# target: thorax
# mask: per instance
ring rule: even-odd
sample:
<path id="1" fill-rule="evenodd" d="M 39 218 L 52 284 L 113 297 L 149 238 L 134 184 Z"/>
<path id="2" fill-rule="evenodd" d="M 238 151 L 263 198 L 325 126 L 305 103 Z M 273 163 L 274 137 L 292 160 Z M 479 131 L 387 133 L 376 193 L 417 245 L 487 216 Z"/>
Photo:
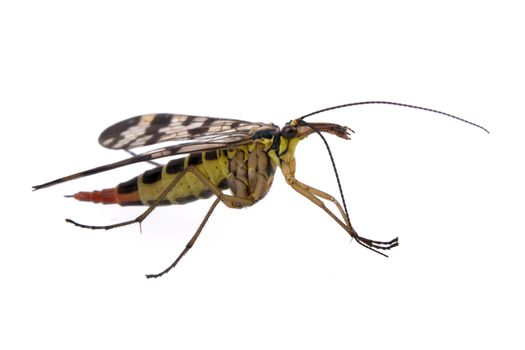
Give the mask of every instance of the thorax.
<path id="1" fill-rule="evenodd" d="M 279 165 L 277 158 L 272 154 L 273 150 L 268 150 L 263 143 L 254 142 L 253 144 L 242 146 L 226 151 L 226 155 L 228 159 L 229 172 L 227 178 L 228 186 L 235 197 L 251 199 L 255 202 L 263 198 L 266 194 L 271 186 L 276 169 Z"/>

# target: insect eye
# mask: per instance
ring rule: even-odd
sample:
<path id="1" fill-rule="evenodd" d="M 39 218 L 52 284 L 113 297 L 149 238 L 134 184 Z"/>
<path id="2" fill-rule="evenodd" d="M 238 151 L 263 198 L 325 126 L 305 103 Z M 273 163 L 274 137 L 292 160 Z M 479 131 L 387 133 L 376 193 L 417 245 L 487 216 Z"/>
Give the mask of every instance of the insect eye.
<path id="1" fill-rule="evenodd" d="M 286 138 L 292 138 L 296 136 L 297 134 L 297 130 L 294 126 L 288 125 L 286 125 L 281 131 L 282 136 Z"/>

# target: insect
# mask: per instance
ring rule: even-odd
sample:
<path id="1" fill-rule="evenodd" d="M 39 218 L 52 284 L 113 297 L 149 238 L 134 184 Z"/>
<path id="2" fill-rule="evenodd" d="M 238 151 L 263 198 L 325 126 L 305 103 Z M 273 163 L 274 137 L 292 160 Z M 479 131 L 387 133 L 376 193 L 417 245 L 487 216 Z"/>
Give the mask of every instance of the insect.
<path id="1" fill-rule="evenodd" d="M 453 115 L 428 108 L 388 101 L 367 101 L 340 105 L 319 110 L 288 122 L 281 128 L 273 124 L 257 123 L 233 119 L 225 119 L 176 114 L 147 114 L 124 120 L 109 127 L 99 136 L 99 143 L 106 148 L 127 150 L 133 157 L 67 176 L 32 187 L 36 190 L 135 163 L 186 154 L 185 157 L 172 159 L 164 165 L 158 165 L 142 174 L 111 188 L 99 191 L 79 192 L 71 196 L 78 200 L 104 204 L 137 205 L 149 207 L 135 219 L 105 226 L 84 225 L 70 219 L 66 221 L 82 228 L 106 230 L 141 222 L 158 206 L 173 204 L 185 204 L 196 200 L 216 196 L 197 230 L 174 262 L 160 273 L 146 275 L 147 278 L 157 278 L 170 271 L 193 246 L 213 211 L 220 202 L 231 208 L 241 208 L 253 205 L 265 197 L 272 184 L 275 172 L 279 168 L 292 189 L 312 202 L 324 211 L 361 245 L 382 255 L 381 250 L 388 250 L 398 245 L 398 237 L 388 241 L 377 241 L 360 236 L 351 225 L 336 167 L 329 147 L 322 133 L 328 133 L 346 140 L 350 139 L 351 128 L 331 123 L 312 123 L 304 121 L 307 117 L 335 109 L 368 104 L 385 104 L 428 111 L 450 117 L 488 131 L 484 127 Z M 339 187 L 342 203 L 327 193 L 299 181 L 295 176 L 296 163 L 294 155 L 298 143 L 313 133 L 318 134 L 326 145 Z M 188 142 L 167 146 L 136 155 L 132 153 L 131 149 L 167 141 L 184 141 Z M 333 202 L 339 213 L 335 213 L 326 206 L 324 201 Z M 229 189 L 231 194 L 223 193 Z"/>

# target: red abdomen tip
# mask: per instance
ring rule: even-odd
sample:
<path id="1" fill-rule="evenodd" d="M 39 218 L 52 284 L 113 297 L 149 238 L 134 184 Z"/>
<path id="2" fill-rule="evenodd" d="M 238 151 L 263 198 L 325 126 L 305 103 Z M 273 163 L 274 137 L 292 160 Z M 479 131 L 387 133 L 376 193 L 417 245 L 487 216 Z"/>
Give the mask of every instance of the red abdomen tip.
<path id="1" fill-rule="evenodd" d="M 118 201 L 116 188 L 109 189 L 105 189 L 101 191 L 84 192 L 80 192 L 76 193 L 73 197 L 78 200 L 82 201 L 86 201 L 90 202 L 108 204 L 114 204 L 119 203 Z"/>

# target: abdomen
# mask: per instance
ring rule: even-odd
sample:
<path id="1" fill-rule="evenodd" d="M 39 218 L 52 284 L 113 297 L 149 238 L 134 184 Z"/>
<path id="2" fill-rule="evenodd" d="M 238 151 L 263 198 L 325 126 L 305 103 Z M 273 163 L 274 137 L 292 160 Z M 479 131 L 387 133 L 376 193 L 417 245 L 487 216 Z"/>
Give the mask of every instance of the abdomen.
<path id="1" fill-rule="evenodd" d="M 277 165 L 273 163 L 266 153 L 261 149 L 260 145 L 253 144 L 249 146 L 242 146 L 237 149 L 212 151 L 191 154 L 187 157 L 171 160 L 166 165 L 157 167 L 147 171 L 140 175 L 120 184 L 113 188 L 97 191 L 76 193 L 74 197 L 79 200 L 105 204 L 136 205 L 150 205 L 160 197 L 167 187 L 171 185 L 179 173 L 191 166 L 196 167 L 210 182 L 221 190 L 230 189 L 233 195 L 245 199 L 251 199 L 254 203 L 265 196 L 271 185 Z M 211 197 L 214 193 L 191 172 L 187 172 L 159 204 L 163 205 L 176 204 L 185 204 L 197 200 Z"/>
<path id="2" fill-rule="evenodd" d="M 209 151 L 200 153 L 195 153 L 183 158 L 171 160 L 166 165 L 153 168 L 140 175 L 120 184 L 113 188 L 105 189 L 101 191 L 80 192 L 74 195 L 77 200 L 108 204 L 118 204 L 126 206 L 133 205 L 149 205 L 156 201 L 164 191 L 174 180 L 176 176 L 190 166 L 195 166 L 216 186 L 222 190 L 227 189 L 228 185 L 226 179 L 229 172 L 228 159 L 222 151 Z M 187 172 L 160 203 L 160 205 L 175 204 L 183 204 L 203 198 L 208 198 L 214 193 L 191 173 Z"/>
<path id="3" fill-rule="evenodd" d="M 228 174 L 228 161 L 221 151 L 210 151 L 199 153 L 191 154 L 187 157 L 170 160 L 166 165 L 149 170 L 141 175 L 126 182 L 119 184 L 116 188 L 118 195 L 124 195 L 131 193 L 135 193 L 140 203 L 135 204 L 149 205 L 158 199 L 167 187 L 171 185 L 179 173 L 183 171 L 190 166 L 197 167 L 214 185 L 223 190 L 228 188 L 226 178 Z M 200 199 L 208 198 L 214 193 L 204 185 L 193 173 L 187 172 L 161 202 L 160 204 L 185 204 Z M 119 203 L 124 205 L 132 203 Z"/>

